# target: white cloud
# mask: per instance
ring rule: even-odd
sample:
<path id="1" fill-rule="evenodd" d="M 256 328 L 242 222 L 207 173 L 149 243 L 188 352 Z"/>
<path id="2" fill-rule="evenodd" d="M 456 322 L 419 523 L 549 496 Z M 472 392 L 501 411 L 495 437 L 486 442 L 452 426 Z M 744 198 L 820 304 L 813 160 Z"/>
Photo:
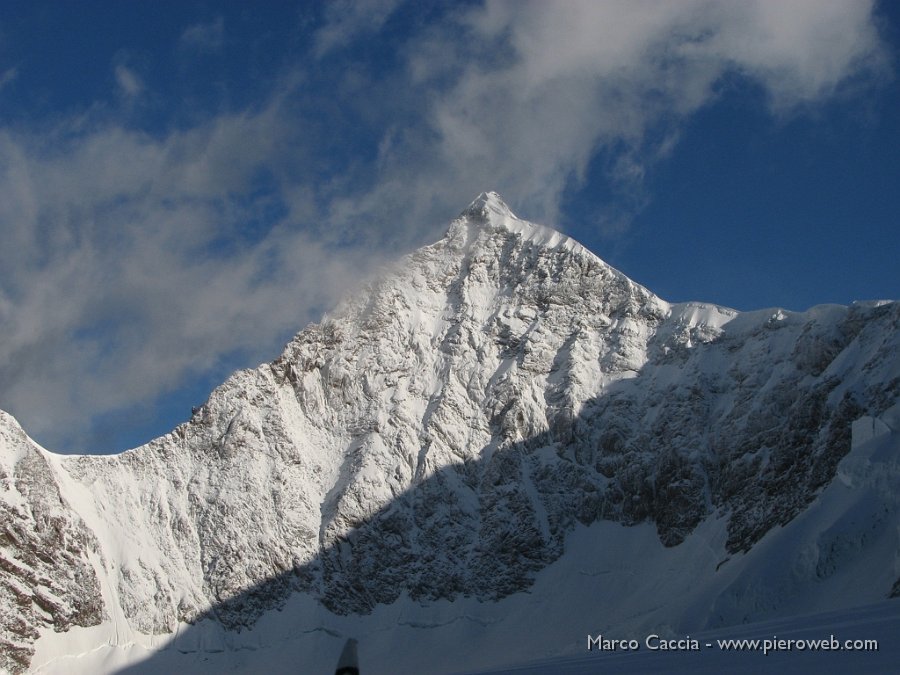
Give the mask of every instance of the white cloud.
<path id="1" fill-rule="evenodd" d="M 131 69 L 124 65 L 120 64 L 115 66 L 114 71 L 116 81 L 123 94 L 127 97 L 132 98 L 140 94 L 144 90 L 144 85 L 140 77 Z"/>
<path id="2" fill-rule="evenodd" d="M 3 71 L 0 75 L 0 91 L 16 79 L 18 75 L 18 68 L 14 67 L 10 67 Z"/>
<path id="3" fill-rule="evenodd" d="M 590 160 L 603 148 L 621 155 L 613 164 L 614 179 L 639 185 L 644 171 L 641 165 L 668 153 L 686 117 L 716 98 L 716 85 L 726 73 L 741 73 L 764 87 L 773 111 L 783 114 L 823 100 L 860 73 L 884 72 L 884 51 L 872 19 L 872 2 L 811 1 L 775 2 L 761 0 L 727 3 L 698 0 L 661 2 L 580 0 L 557 4 L 543 1 L 507 2 L 493 0 L 462 15 L 454 25 L 427 33 L 410 51 L 410 75 L 429 98 L 428 120 L 439 138 L 432 161 L 425 171 L 418 165 L 408 176 L 425 193 L 445 191 L 449 175 L 468 184 L 494 185 L 532 216 L 555 221 L 563 189 L 581 180 Z M 449 79 L 450 88 L 429 88 L 429 83 Z M 406 164 L 398 147 L 398 164 Z"/>
<path id="4" fill-rule="evenodd" d="M 181 46 L 198 50 L 204 52 L 215 52 L 220 50 L 224 44 L 225 38 L 224 19 L 222 16 L 218 16 L 209 22 L 195 24 L 185 29 L 180 38 L 180 42 Z"/>
<path id="5" fill-rule="evenodd" d="M 316 35 L 315 51 L 320 58 L 329 52 L 347 45 L 357 38 L 378 32 L 388 19 L 402 2 L 402 0 L 333 0 L 326 5 L 326 21 Z"/>

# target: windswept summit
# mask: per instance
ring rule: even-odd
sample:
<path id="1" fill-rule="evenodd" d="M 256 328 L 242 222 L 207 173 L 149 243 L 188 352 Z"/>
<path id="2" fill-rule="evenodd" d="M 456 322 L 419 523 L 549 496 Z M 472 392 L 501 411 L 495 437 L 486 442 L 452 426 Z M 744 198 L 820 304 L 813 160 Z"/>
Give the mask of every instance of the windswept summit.
<path id="1" fill-rule="evenodd" d="M 140 448 L 114 456 L 57 456 L 35 445 L 8 414 L 0 416 L 0 667 L 14 672 L 97 672 L 121 667 L 204 672 L 225 667 L 250 672 L 283 658 L 302 673 L 332 665 L 346 637 L 357 637 L 365 672 L 441 672 L 502 662 L 500 645 L 515 635 L 518 659 L 563 651 L 603 628 L 689 631 L 875 602 L 900 593 L 900 466 L 900 329 L 900 303 L 888 302 L 816 307 L 800 314 L 777 309 L 744 313 L 703 303 L 668 304 L 560 232 L 519 220 L 495 193 L 484 193 L 453 221 L 444 238 L 409 255 L 327 317 L 299 332 L 274 362 L 236 373 L 215 391 L 189 422 Z"/>

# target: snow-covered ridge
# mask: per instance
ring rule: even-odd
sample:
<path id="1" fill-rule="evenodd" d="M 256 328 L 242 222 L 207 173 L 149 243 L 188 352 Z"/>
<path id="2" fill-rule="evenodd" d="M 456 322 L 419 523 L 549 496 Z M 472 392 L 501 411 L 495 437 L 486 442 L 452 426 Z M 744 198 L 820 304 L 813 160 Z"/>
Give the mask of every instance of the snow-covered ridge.
<path id="1" fill-rule="evenodd" d="M 150 648 L 178 630 L 197 636 L 195 625 L 244 630 L 296 597 L 321 609 L 303 616 L 369 616 L 402 601 L 426 608 L 440 605 L 445 619 L 528 591 L 549 565 L 565 562 L 573 530 L 594 524 L 641 526 L 662 550 L 689 551 L 700 544 L 724 570 L 753 555 L 779 528 L 798 521 L 840 474 L 856 419 L 885 417 L 900 392 L 900 306 L 896 303 L 825 306 L 800 313 L 773 310 L 745 313 L 702 303 L 669 305 L 557 231 L 518 220 L 495 193 L 484 193 L 452 223 L 444 238 L 413 253 L 326 318 L 300 332 L 273 363 L 236 373 L 215 391 L 189 422 L 144 446 L 117 456 L 56 456 L 34 445 L 8 416 L 0 416 L 0 507 L 6 526 L 0 540 L 0 667 L 15 671 L 56 661 L 60 649 Z M 835 559 L 826 586 L 864 560 L 877 560 L 881 573 L 852 584 L 858 602 L 882 600 L 895 587 L 899 546 L 887 530 L 877 548 L 863 546 Z M 693 583 L 713 595 L 691 595 L 695 618 L 740 620 L 741 596 L 722 614 L 724 588 Z M 763 619 L 794 607 L 785 594 L 767 599 Z"/>

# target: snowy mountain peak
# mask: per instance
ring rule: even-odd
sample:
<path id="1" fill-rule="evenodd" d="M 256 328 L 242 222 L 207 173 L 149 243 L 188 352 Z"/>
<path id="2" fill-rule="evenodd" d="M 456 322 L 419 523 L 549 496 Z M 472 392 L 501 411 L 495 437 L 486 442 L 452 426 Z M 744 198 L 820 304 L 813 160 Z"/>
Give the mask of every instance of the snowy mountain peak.
<path id="1" fill-rule="evenodd" d="M 392 612 L 392 626 L 466 626 L 473 615 L 488 642 L 512 628 L 481 617 L 508 601 L 526 609 L 508 616 L 561 615 L 528 598 L 541 579 L 573 578 L 552 591 L 560 598 L 585 597 L 585 583 L 598 583 L 601 605 L 623 631 L 632 616 L 652 622 L 633 629 L 703 625 L 870 602 L 900 593 L 897 568 L 900 477 L 880 440 L 846 464 L 854 439 L 896 436 L 893 409 L 900 394 L 900 303 L 821 307 L 804 313 L 738 312 L 700 303 L 667 304 L 562 233 L 518 219 L 495 193 L 483 193 L 453 222 L 446 237 L 409 255 L 336 309 L 334 314 L 300 332 L 273 363 L 233 374 L 185 424 L 146 445 L 118 456 L 56 456 L 36 446 L 10 417 L 0 413 L 0 672 L 53 671 L 60 654 L 128 659 L 167 640 L 173 659 L 254 647 L 254 665 L 273 627 L 297 640 L 333 640 L 378 624 L 365 617 Z M 814 506 L 827 489 L 846 511 Z M 141 672 L 185 671 L 153 661 Z M 598 528 L 579 550 L 576 529 Z M 302 618 L 285 620 L 291 606 L 310 609 Z M 804 530 L 808 512 L 828 523 Z M 669 601 L 658 602 L 662 568 Z M 79 660 L 74 672 L 92 672 L 88 660 Z M 652 573 L 631 574 L 646 559 Z M 585 574 L 584 560 L 602 563 Z M 688 624 L 687 606 L 699 608 Z"/>
<path id="2" fill-rule="evenodd" d="M 450 225 L 445 238 L 452 246 L 470 250 L 473 246 L 480 247 L 498 235 L 504 238 L 511 233 L 519 239 L 552 249 L 560 248 L 570 251 L 578 250 L 591 256 L 596 257 L 571 238 L 552 228 L 526 221 L 514 214 L 498 193 L 491 191 L 481 193 Z"/>
<path id="3" fill-rule="evenodd" d="M 484 222 L 492 222 L 498 220 L 498 216 L 502 219 L 508 218 L 517 219 L 515 215 L 497 192 L 492 191 L 483 192 L 460 214 L 460 218 L 466 218 L 473 220 Z"/>

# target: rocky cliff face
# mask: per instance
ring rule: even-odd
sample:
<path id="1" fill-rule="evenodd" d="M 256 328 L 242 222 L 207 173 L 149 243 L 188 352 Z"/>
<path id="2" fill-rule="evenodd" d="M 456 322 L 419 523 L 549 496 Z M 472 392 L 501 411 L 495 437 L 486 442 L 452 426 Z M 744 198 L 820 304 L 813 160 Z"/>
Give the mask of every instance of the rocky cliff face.
<path id="1" fill-rule="evenodd" d="M 211 616 L 230 628 L 246 627 L 297 590 L 311 594 L 336 613 L 363 613 L 404 593 L 423 601 L 464 596 L 493 600 L 527 589 L 535 572 L 565 553 L 566 536 L 579 521 L 653 522 L 664 545 L 677 546 L 707 517 L 728 518 L 726 554 L 750 550 L 770 528 L 789 522 L 834 478 L 838 462 L 850 449 L 850 423 L 864 415 L 877 416 L 897 402 L 900 391 L 900 303 L 816 307 L 802 314 L 776 310 L 743 313 L 697 302 L 670 306 L 558 232 L 521 221 L 492 193 L 483 195 L 455 220 L 443 240 L 415 252 L 317 325 L 302 330 L 273 363 L 233 375 L 186 424 L 141 448 L 115 456 L 57 457 L 35 446 L 7 415 L 0 422 L 0 668 L 23 670 L 41 630 L 95 625 L 112 617 L 145 634 L 169 634 L 180 623 Z"/>
<path id="2" fill-rule="evenodd" d="M 50 627 L 62 632 L 74 625 L 89 626 L 99 624 L 106 616 L 99 594 L 99 583 L 95 564 L 103 562 L 96 538 L 61 493 L 55 475 L 44 453 L 33 445 L 11 417 L 0 411 L 0 539 L 0 667 L 15 672 L 29 666 L 33 640 L 39 638 L 39 628 Z"/>

